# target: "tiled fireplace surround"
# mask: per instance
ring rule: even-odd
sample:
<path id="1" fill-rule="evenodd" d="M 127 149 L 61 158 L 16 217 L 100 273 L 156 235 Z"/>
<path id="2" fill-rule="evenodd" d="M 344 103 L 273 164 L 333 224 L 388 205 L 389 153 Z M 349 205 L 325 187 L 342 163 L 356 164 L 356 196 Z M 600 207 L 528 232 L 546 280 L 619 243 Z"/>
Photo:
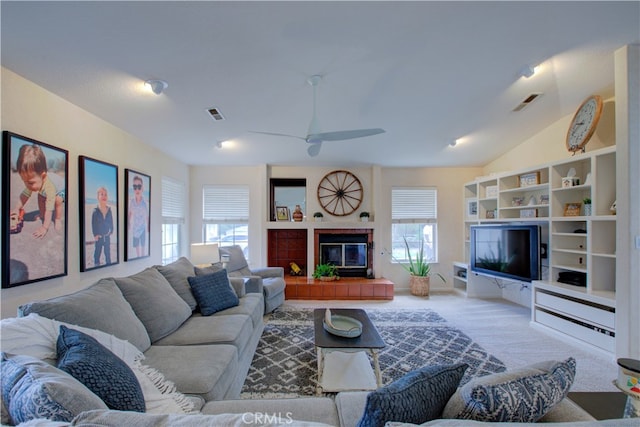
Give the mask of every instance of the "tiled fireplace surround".
<path id="1" fill-rule="evenodd" d="M 364 277 L 342 278 L 338 281 L 332 282 L 323 282 L 308 278 L 309 268 L 307 264 L 308 233 L 306 229 L 268 229 L 268 265 L 284 267 L 287 286 L 286 291 L 286 299 L 393 299 L 393 283 L 385 279 L 368 279 Z M 367 236 L 368 247 L 371 248 L 373 244 L 373 229 L 314 228 L 314 265 L 319 264 L 319 243 L 321 234 L 363 234 Z M 297 263 L 304 271 L 304 276 L 293 276 L 289 274 L 291 261 Z M 368 250 L 368 267 L 373 269 L 373 251 Z"/>

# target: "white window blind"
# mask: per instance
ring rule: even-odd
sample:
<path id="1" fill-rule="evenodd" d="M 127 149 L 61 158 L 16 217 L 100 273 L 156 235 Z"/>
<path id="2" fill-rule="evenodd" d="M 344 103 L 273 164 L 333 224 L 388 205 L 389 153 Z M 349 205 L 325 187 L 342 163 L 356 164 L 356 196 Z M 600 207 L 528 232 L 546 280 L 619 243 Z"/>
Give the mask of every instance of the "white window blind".
<path id="1" fill-rule="evenodd" d="M 392 190 L 392 223 L 398 223 L 435 222 L 437 218 L 437 189 L 432 187 L 394 187 Z"/>
<path id="2" fill-rule="evenodd" d="M 171 178 L 163 177 L 162 180 L 162 215 L 163 223 L 168 224 L 183 224 L 185 221 L 185 191 L 184 184 Z"/>
<path id="3" fill-rule="evenodd" d="M 248 186 L 203 186 L 203 223 L 246 223 L 249 219 L 249 190 Z"/>

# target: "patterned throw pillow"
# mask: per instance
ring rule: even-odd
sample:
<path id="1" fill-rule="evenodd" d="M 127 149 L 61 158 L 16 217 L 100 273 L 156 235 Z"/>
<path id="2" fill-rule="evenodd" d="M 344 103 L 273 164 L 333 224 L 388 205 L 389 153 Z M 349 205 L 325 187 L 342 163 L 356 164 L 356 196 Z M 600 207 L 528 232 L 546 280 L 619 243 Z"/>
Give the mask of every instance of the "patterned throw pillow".
<path id="1" fill-rule="evenodd" d="M 235 292 L 230 285 L 226 269 L 211 274 L 200 276 L 189 277 L 188 280 L 201 311 L 202 315 L 207 316 L 222 310 L 239 305 L 239 299 Z"/>
<path id="2" fill-rule="evenodd" d="M 468 366 L 467 364 L 457 364 L 455 365 L 439 365 L 427 367 L 413 371 L 388 385 L 370 393 L 367 398 L 364 414 L 358 423 L 358 427 L 382 427 L 389 421 L 420 424 L 434 419 L 439 418 L 447 402 L 458 386 Z"/>
<path id="3" fill-rule="evenodd" d="M 57 367 L 70 374 L 101 398 L 110 409 L 141 412 L 145 412 L 145 401 L 140 385 L 132 370 L 120 359 L 91 336 L 85 334 L 62 325 L 57 342 Z"/>
<path id="4" fill-rule="evenodd" d="M 99 409 L 107 409 L 106 405 L 98 397 L 72 376 L 34 357 L 21 355 L 10 355 L 2 352 L 1 359 L 1 382 L 2 402 L 11 420 L 3 421 L 15 425 L 35 419 L 44 418 L 54 421 L 70 421 L 77 415 L 84 411 Z"/>
<path id="5" fill-rule="evenodd" d="M 492 422 L 523 422 L 527 423 L 536 422 L 567 396 L 575 376 L 576 363 L 574 357 L 561 362 L 549 361 L 510 371 L 473 379 L 458 390 L 448 403 L 441 418 L 453 418 Z"/>

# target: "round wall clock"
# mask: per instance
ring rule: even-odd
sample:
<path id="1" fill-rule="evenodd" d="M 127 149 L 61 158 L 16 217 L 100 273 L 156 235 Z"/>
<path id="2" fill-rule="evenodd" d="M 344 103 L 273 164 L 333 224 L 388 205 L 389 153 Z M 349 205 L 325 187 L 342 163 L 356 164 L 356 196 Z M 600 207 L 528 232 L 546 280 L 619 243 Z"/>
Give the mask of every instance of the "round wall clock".
<path id="1" fill-rule="evenodd" d="M 350 214 L 357 210 L 362 201 L 363 195 L 363 188 L 359 179 L 350 172 L 342 170 L 337 170 L 329 173 L 324 176 L 318 185 L 317 194 L 318 200 L 321 206 L 327 213 L 337 216 L 345 216 Z"/>
<path id="2" fill-rule="evenodd" d="M 602 112 L 603 103 L 601 97 L 596 94 L 587 98 L 580 106 L 577 110 L 569 127 L 566 138 L 566 145 L 569 152 L 585 151 L 585 146 L 592 136 L 596 128 Z"/>

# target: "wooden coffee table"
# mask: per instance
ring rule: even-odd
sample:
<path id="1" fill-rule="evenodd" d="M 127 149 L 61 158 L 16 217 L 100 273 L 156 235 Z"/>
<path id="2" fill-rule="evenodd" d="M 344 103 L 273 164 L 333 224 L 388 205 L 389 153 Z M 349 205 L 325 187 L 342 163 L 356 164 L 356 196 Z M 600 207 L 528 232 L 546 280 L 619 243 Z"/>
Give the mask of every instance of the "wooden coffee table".
<path id="1" fill-rule="evenodd" d="M 371 390 L 382 386 L 382 380 L 377 351 L 385 347 L 384 341 L 364 310 L 360 309 L 330 309 L 333 314 L 348 316 L 360 321 L 363 326 L 363 333 L 357 338 L 347 338 L 334 335 L 326 331 L 323 326 L 323 322 L 325 315 L 325 309 L 314 309 L 314 316 L 315 345 L 317 353 L 318 373 L 318 381 L 317 394 L 328 391 L 334 392 L 350 390 Z M 370 362 L 367 354 L 371 354 L 371 362 Z"/>

